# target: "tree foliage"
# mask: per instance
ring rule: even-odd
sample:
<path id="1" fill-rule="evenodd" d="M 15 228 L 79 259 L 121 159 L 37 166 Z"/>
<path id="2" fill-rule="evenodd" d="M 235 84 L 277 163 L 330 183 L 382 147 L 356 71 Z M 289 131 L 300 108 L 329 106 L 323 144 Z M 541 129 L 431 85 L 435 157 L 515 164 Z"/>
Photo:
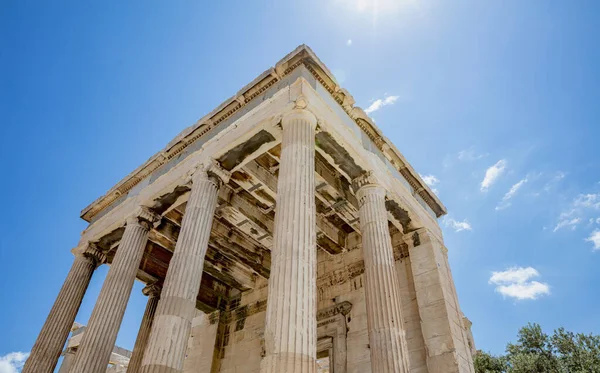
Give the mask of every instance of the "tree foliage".
<path id="1" fill-rule="evenodd" d="M 519 330 L 517 343 L 508 343 L 505 356 L 494 356 L 480 350 L 474 357 L 474 364 L 476 373 L 600 373 L 600 336 L 596 335 L 575 334 L 562 328 L 557 329 L 551 336 L 543 332 L 539 324 L 529 324 Z"/>

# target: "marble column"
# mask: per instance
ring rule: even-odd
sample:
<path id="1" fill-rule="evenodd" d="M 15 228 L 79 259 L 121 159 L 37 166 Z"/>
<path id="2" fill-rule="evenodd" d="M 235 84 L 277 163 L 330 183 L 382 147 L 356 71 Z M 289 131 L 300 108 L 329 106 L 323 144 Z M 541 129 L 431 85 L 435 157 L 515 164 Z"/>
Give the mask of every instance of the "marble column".
<path id="1" fill-rule="evenodd" d="M 90 244 L 88 248 L 82 253 L 78 253 L 64 283 L 33 347 L 30 355 L 23 368 L 23 373 L 52 373 L 55 368 L 86 291 L 95 268 L 105 260 L 105 256 L 94 244 Z"/>
<path id="2" fill-rule="evenodd" d="M 265 334 L 265 357 L 261 363 L 261 373 L 311 373 L 316 372 L 316 239 L 315 172 L 315 130 L 317 120 L 313 114 L 298 107 L 282 119 L 283 134 L 277 191 L 274 231 L 267 304 Z"/>
<path id="3" fill-rule="evenodd" d="M 150 333 L 159 299 L 161 290 L 159 286 L 155 284 L 145 286 L 142 291 L 144 295 L 148 296 L 147 304 L 136 340 L 130 361 L 128 366 L 127 373 L 137 373 L 140 369 L 143 357 L 147 344 L 148 338 Z"/>
<path id="4" fill-rule="evenodd" d="M 372 370 L 374 373 L 389 372 L 408 373 L 408 354 L 403 327 L 399 284 L 396 271 L 385 203 L 386 190 L 378 184 L 370 172 L 354 181 L 359 203 L 359 214 L 365 269 L 365 287 L 368 329 Z"/>
<path id="5" fill-rule="evenodd" d="M 191 192 L 183 219 L 181 229 L 173 256 L 170 262 L 154 321 L 142 362 L 141 373 L 175 373 L 183 371 L 183 364 L 191 328 L 191 321 L 195 315 L 197 298 L 215 209 L 217 204 L 218 190 L 222 183 L 228 181 L 229 175 L 214 161 L 201 166 L 193 173 Z"/>
<path id="6" fill-rule="evenodd" d="M 123 235 L 96 303 L 79 347 L 71 373 L 105 373 L 126 308 L 141 260 L 147 243 L 148 235 L 153 223 L 161 218 L 146 207 L 141 207 L 134 215 L 127 219 L 127 224 Z"/>

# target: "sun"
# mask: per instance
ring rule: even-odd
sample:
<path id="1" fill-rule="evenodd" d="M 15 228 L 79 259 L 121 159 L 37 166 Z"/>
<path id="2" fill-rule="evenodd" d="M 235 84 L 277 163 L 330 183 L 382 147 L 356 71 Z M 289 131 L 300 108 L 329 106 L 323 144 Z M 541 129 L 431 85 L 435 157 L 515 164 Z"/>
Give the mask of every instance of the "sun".
<path id="1" fill-rule="evenodd" d="M 404 6 L 411 4 L 415 2 L 415 0 L 338 0 L 338 2 L 344 4 L 358 12 L 370 13 L 375 15 L 382 14 L 391 13 L 395 12 L 399 10 Z"/>

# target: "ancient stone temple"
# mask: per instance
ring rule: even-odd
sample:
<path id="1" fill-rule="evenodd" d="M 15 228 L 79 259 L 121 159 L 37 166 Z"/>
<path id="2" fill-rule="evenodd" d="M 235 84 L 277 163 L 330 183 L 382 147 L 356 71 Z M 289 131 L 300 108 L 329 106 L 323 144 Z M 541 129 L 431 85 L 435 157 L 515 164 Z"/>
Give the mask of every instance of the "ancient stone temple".
<path id="1" fill-rule="evenodd" d="M 381 132 L 311 50 L 303 44 L 182 133 L 83 211 L 81 217 L 90 223 L 73 252 L 75 259 L 25 366 L 24 373 L 51 373 L 54 369 L 95 268 L 105 264 L 111 266 L 83 336 L 71 363 L 70 373 L 105 373 L 135 279 L 144 282 L 148 301 L 127 372 L 140 373 L 218 372 L 223 373 L 396 372 L 473 373 L 471 325 L 461 312 L 438 220 L 447 210 L 392 143 Z"/>

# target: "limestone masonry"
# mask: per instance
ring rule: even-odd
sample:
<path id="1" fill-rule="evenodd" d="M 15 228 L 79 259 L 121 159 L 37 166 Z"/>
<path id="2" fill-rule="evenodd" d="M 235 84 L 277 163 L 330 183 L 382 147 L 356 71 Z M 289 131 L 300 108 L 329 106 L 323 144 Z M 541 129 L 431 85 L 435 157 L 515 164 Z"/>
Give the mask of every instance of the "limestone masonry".
<path id="1" fill-rule="evenodd" d="M 63 358 L 62 362 L 58 371 L 58 373 L 69 373 L 71 368 L 77 351 L 87 327 L 75 322 L 71 329 L 71 335 L 66 344 L 65 349 L 62 354 Z M 132 355 L 131 351 L 115 346 L 112 350 L 109 360 L 108 365 L 104 371 L 107 373 L 123 373 L 127 372 L 128 367 Z"/>
<path id="2" fill-rule="evenodd" d="M 54 370 L 93 272 L 100 264 L 111 266 L 89 321 L 76 349 L 67 347 L 69 362 L 61 373 L 105 373 L 115 351 L 114 346 L 135 279 L 144 282 L 148 303 L 127 369 L 127 373 L 172 373 L 191 372 L 252 373 L 363 373 L 374 372 L 429 373 L 473 373 L 472 353 L 475 349 L 469 323 L 460 308 L 438 219 L 447 210 L 396 148 L 377 127 L 308 47 L 303 44 L 177 137 L 162 150 L 82 211 L 81 217 L 89 223 L 73 253 L 75 260 L 25 365 L 23 373 L 50 373 Z"/>

